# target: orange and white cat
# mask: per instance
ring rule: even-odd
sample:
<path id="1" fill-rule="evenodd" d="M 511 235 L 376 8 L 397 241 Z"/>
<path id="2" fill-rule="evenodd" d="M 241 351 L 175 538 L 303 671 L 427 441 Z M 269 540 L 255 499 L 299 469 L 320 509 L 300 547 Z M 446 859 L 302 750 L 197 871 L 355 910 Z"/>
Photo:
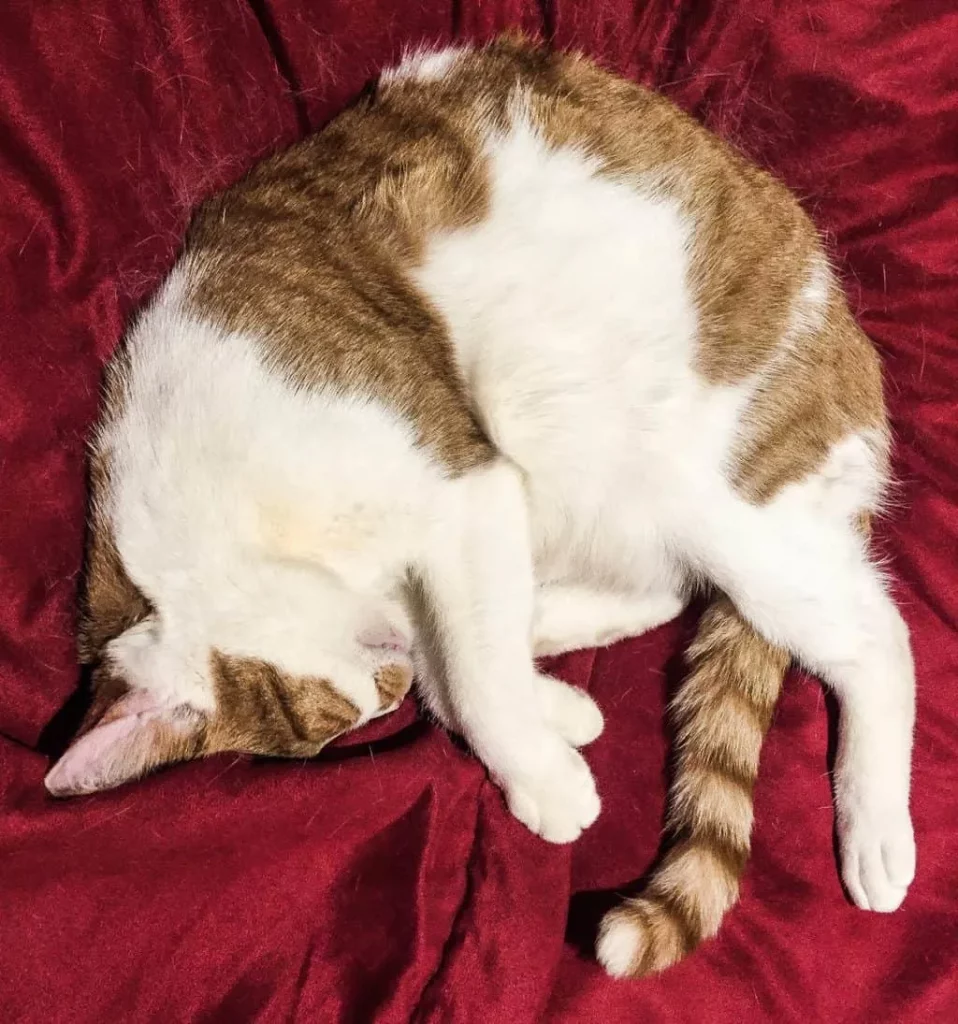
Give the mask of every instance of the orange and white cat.
<path id="1" fill-rule="evenodd" d="M 787 191 L 663 100 L 582 60 L 506 38 L 487 47 L 413 54 L 327 129 L 265 162 L 198 212 L 181 258 L 111 364 L 92 464 L 93 501 L 81 654 L 94 668 L 94 703 L 83 730 L 46 779 L 60 797 L 115 786 L 160 764 L 226 749 L 301 756 L 397 704 L 415 678 L 420 699 L 483 760 L 515 816 L 547 841 L 570 842 L 598 817 L 601 802 L 581 748 L 601 732 L 602 714 L 587 695 L 538 672 L 534 657 L 633 637 L 676 616 L 699 585 L 714 595 L 690 654 L 691 671 L 675 705 L 679 761 L 668 816 L 674 842 L 642 896 L 612 910 L 602 925 L 597 955 L 614 976 L 664 968 L 717 930 L 748 856 L 757 757 L 792 656 L 834 688 L 842 713 L 835 786 L 843 880 L 858 907 L 886 912 L 900 905 L 916 867 L 908 800 L 915 686 L 907 631 L 867 550 L 868 524 L 886 487 L 889 443 L 877 357 L 850 314 L 813 227 Z"/>

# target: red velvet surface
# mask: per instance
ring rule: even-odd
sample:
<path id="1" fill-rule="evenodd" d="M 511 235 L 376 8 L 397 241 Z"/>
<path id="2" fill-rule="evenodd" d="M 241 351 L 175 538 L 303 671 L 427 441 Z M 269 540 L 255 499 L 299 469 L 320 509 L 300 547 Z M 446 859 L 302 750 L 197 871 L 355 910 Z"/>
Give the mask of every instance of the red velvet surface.
<path id="1" fill-rule="evenodd" d="M 0 882 L 0 1018 L 4 1021 L 677 1021 L 958 1021 L 958 878 L 955 865 L 958 722 L 958 13 L 953 0 L 802 0 L 667 0 L 534 3 L 530 0 L 249 0 L 87 0 L 80 4 L 9 0 L 0 11 Z M 762 760 L 754 851 L 740 903 L 716 940 L 664 977 L 613 984 L 594 963 L 587 945 L 608 893 L 642 874 L 656 853 L 664 795 L 663 704 L 687 622 L 603 653 L 571 656 L 558 665 L 566 678 L 589 686 L 607 712 L 607 731 L 588 753 L 605 803 L 601 819 L 575 847 L 547 847 L 512 820 L 478 764 L 437 730 L 417 721 L 412 705 L 314 762 L 289 764 L 217 757 L 102 796 L 55 804 L 42 790 L 50 721 L 74 688 L 73 613 L 84 521 L 84 438 L 95 413 L 100 372 L 130 313 L 169 268 L 191 205 L 273 148 L 324 122 L 407 42 L 485 36 L 510 24 L 541 32 L 663 90 L 795 187 L 832 244 L 854 308 L 885 358 L 901 488 L 879 535 L 914 642 L 920 688 L 913 803 L 919 853 L 918 877 L 902 911 L 890 917 L 860 913 L 843 897 L 834 860 L 828 769 L 829 715 L 819 687 L 795 676 L 788 685 Z"/>

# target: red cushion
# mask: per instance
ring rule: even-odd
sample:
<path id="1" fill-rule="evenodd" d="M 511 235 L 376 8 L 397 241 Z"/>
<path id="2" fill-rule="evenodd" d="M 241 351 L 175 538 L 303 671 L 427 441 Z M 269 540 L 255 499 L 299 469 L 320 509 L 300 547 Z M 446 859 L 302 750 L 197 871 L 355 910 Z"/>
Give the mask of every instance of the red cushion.
<path id="1" fill-rule="evenodd" d="M 953 1 L 772 0 L 554 0 L 326 0 L 34 3 L 9 0 L 0 15 L 0 535 L 0 1019 L 34 1021 L 543 1021 L 958 1020 L 955 849 L 958 742 L 958 198 L 958 12 Z M 575 847 L 547 847 L 511 819 L 479 764 L 415 716 L 411 705 L 316 762 L 286 764 L 217 757 L 99 797 L 56 803 L 44 795 L 41 732 L 74 688 L 73 612 L 84 522 L 84 440 L 96 409 L 99 374 L 130 313 L 169 268 L 192 205 L 269 151 L 328 119 L 405 43 L 487 35 L 510 24 L 541 32 L 663 90 L 790 183 L 829 238 L 855 312 L 884 355 L 901 482 L 877 539 L 913 635 L 920 683 L 914 806 L 919 852 L 918 877 L 902 911 L 888 917 L 856 911 L 842 894 L 834 857 L 827 759 L 829 720 L 819 687 L 795 677 L 787 688 L 761 764 L 754 852 L 739 904 L 716 939 L 668 974 L 636 983 L 612 983 L 594 963 L 589 944 L 607 891 L 641 875 L 656 853 L 664 795 L 663 699 L 677 677 L 682 624 L 600 654 L 569 657 L 560 664 L 566 678 L 589 686 L 607 712 L 607 733 L 588 751 L 605 805 L 600 820 Z"/>

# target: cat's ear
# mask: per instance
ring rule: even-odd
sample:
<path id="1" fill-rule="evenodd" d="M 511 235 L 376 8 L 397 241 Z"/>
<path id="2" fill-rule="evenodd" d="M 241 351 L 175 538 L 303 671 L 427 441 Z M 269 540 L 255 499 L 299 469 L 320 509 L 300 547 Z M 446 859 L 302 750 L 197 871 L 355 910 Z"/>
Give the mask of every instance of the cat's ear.
<path id="1" fill-rule="evenodd" d="M 206 722 L 203 714 L 186 705 L 172 706 L 159 704 L 146 690 L 133 690 L 116 700 L 95 724 L 76 739 L 44 778 L 46 788 L 53 796 L 66 797 L 110 789 L 137 778 L 164 764 L 190 759 L 202 751 Z"/>

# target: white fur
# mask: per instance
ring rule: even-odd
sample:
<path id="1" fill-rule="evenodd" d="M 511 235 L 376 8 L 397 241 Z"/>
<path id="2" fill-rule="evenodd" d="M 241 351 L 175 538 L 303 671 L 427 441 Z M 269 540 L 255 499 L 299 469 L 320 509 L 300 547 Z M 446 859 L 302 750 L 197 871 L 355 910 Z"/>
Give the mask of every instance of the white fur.
<path id="1" fill-rule="evenodd" d="M 419 616 L 404 587 L 407 572 L 418 578 L 433 613 L 418 640 L 416 655 L 422 698 L 444 722 L 463 733 L 501 786 L 516 817 L 549 840 L 569 841 L 596 818 L 600 805 L 587 764 L 572 747 L 597 735 L 602 718 L 585 695 L 558 697 L 534 670 L 533 645 L 550 652 L 635 634 L 678 614 L 691 579 L 701 575 L 725 590 L 762 633 L 792 650 L 836 689 L 844 713 L 836 784 L 845 880 L 858 905 L 887 910 L 899 903 L 915 867 L 908 798 L 914 684 L 906 631 L 850 522 L 856 510 L 873 507 L 882 483 L 877 439 L 858 434 L 840 441 L 822 468 L 759 509 L 732 488 L 726 468 L 742 432 L 742 414 L 763 376 L 737 386 L 709 387 L 693 371 L 698 316 L 686 282 L 691 231 L 678 206 L 656 190 L 599 177 L 589 157 L 543 144 L 517 100 L 511 130 L 487 137 L 492 204 L 482 224 L 432 239 L 416 281 L 447 322 L 473 405 L 502 456 L 491 466 L 451 480 L 414 444 L 410 428 L 372 397 L 296 390 L 266 368 L 255 339 L 224 333 L 188 317 L 180 301 L 185 265 L 143 319 L 133 337 L 133 388 L 125 411 L 100 440 L 114 454 L 116 487 L 108 507 L 128 572 L 157 607 L 157 618 L 110 649 L 141 686 L 201 707 L 212 699 L 205 665 L 210 647 L 262 657 L 292 672 L 328 676 L 370 716 L 377 704 L 370 657 L 355 640 L 364 630 L 391 627 L 408 636 Z M 819 324 L 832 284 L 825 261 L 812 265 L 788 326 L 786 344 L 795 348 Z M 457 54 L 410 58 L 396 74 L 432 77 L 446 73 Z M 608 936 L 607 962 L 618 964 L 618 941 Z"/>
<path id="2" fill-rule="evenodd" d="M 533 632 L 533 647 L 537 656 L 551 656 L 578 649 L 609 645 L 620 639 L 637 636 L 675 618 L 684 606 L 683 598 L 667 592 L 636 595 L 616 593 L 610 590 L 596 590 L 574 585 L 551 584 L 540 588 L 536 596 Z"/>
<path id="3" fill-rule="evenodd" d="M 383 72 L 380 81 L 384 84 L 411 79 L 422 82 L 436 81 L 447 76 L 459 58 L 469 50 L 465 47 L 449 47 L 438 50 L 420 49 L 407 53 L 396 67 Z"/>
<path id="4" fill-rule="evenodd" d="M 597 705 L 585 692 L 552 677 L 539 673 L 537 679 L 539 705 L 546 722 L 564 739 L 574 747 L 581 747 L 590 743 L 600 735 L 604 726 L 603 716 Z"/>
<path id="5" fill-rule="evenodd" d="M 788 351 L 794 348 L 798 340 L 820 329 L 824 324 L 827 305 L 834 286 L 829 268 L 825 259 L 821 256 L 813 258 L 807 270 L 807 277 L 792 307 L 779 351 Z"/>
<path id="6" fill-rule="evenodd" d="M 634 965 L 638 960 L 644 945 L 645 935 L 642 929 L 628 916 L 622 915 L 604 923 L 596 947 L 596 957 L 612 978 L 622 978 L 628 976 Z"/>

